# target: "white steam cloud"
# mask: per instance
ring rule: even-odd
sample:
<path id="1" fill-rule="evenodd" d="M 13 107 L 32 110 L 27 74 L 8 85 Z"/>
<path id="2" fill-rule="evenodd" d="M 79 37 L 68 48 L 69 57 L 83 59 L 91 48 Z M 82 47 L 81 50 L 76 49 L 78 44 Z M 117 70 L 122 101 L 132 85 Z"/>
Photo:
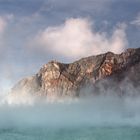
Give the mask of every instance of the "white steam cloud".
<path id="1" fill-rule="evenodd" d="M 39 33 L 35 38 L 34 45 L 32 43 L 32 46 L 36 46 L 37 48 L 38 49 L 44 52 L 49 52 L 58 55 L 70 58 L 78 58 L 87 56 L 92 55 L 94 55 L 110 51 L 117 53 L 119 53 L 123 51 L 127 45 L 127 41 L 125 31 L 125 25 L 121 24 L 115 28 L 111 36 L 110 36 L 105 32 L 97 32 L 93 29 L 91 28 L 93 27 L 91 22 L 87 19 L 77 18 L 71 18 L 67 20 L 66 20 L 64 24 L 57 26 L 53 27 L 49 27 Z"/>

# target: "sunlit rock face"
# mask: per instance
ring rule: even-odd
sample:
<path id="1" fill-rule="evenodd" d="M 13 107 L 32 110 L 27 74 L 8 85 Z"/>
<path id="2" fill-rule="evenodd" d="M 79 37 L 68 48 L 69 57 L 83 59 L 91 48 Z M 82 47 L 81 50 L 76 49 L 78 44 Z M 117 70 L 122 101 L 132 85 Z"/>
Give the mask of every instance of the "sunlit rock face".
<path id="1" fill-rule="evenodd" d="M 47 99 L 52 100 L 54 100 L 60 98 L 78 97 L 82 95 L 82 91 L 85 87 L 86 88 L 90 89 L 91 94 L 99 94 L 110 89 L 117 91 L 117 94 L 121 95 L 125 93 L 126 88 L 128 85 L 128 81 L 132 83 L 133 86 L 138 87 L 139 87 L 140 83 L 140 48 L 136 49 L 129 49 L 124 52 L 120 54 L 115 54 L 111 52 L 107 52 L 107 53 L 95 56 L 91 56 L 86 58 L 83 58 L 79 60 L 69 64 L 65 64 L 55 61 L 51 61 L 47 64 L 44 65 L 36 75 L 29 78 L 25 78 L 15 85 L 15 86 L 12 90 L 12 92 L 24 92 L 27 94 L 39 95 L 43 97 L 47 97 Z"/>

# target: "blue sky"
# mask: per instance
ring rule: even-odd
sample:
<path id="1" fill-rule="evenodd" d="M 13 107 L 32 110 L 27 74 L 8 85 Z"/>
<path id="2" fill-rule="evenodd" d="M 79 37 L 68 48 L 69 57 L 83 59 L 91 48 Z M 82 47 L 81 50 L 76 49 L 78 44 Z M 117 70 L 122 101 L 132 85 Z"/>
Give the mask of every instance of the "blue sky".
<path id="1" fill-rule="evenodd" d="M 0 87 L 2 88 L 11 86 L 20 79 L 26 76 L 31 75 L 37 72 L 42 65 L 46 63 L 52 59 L 56 59 L 63 62 L 70 62 L 85 56 L 98 54 L 99 53 L 103 53 L 107 51 L 113 51 L 117 54 L 127 48 L 134 48 L 139 47 L 140 42 L 139 38 L 140 34 L 140 0 L 0 0 L 0 60 L 1 66 L 0 81 Z"/>

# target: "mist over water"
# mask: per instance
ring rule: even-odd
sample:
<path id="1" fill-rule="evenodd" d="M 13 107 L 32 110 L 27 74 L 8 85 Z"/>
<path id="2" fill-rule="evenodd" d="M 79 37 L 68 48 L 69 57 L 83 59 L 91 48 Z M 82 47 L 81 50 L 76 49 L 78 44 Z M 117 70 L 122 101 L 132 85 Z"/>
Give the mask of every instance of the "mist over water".
<path id="1" fill-rule="evenodd" d="M 21 102 L 20 103 L 20 98 L 18 103 L 16 102 L 9 102 L 9 98 L 5 98 L 1 99 L 0 108 L 0 128 L 11 128 L 15 127 L 19 128 L 34 127 L 51 127 L 55 128 L 68 127 L 72 127 L 72 128 L 80 126 L 124 126 L 128 125 L 133 126 L 140 126 L 140 109 L 139 111 L 140 105 L 140 98 L 136 98 L 128 97 L 122 98 L 115 96 L 96 96 L 91 98 L 70 100 L 66 100 L 60 103 L 61 102 L 50 103 L 43 100 L 38 100 L 34 98 L 29 98 L 24 96 L 23 95 L 22 100 L 26 100 Z M 18 100 L 17 97 L 16 100 Z"/>
<path id="2" fill-rule="evenodd" d="M 0 99 L 0 139 L 5 140 L 9 139 L 12 140 L 18 139 L 23 140 L 47 140 L 45 139 L 54 140 L 107 140 L 111 140 L 115 139 L 120 140 L 139 140 L 140 136 L 140 109 L 140 97 L 135 97 L 129 96 L 125 97 L 121 97 L 113 95 L 85 96 L 82 96 L 81 98 L 69 100 L 64 100 L 60 102 L 51 102 L 24 94 L 23 95 L 19 93 L 20 96 L 7 95 L 3 95 Z"/>

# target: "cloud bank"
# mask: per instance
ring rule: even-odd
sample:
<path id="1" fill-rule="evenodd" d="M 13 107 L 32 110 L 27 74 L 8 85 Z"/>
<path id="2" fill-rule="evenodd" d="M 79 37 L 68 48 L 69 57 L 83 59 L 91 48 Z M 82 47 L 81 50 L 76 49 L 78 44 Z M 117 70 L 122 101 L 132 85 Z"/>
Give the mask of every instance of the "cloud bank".
<path id="1" fill-rule="evenodd" d="M 137 17 L 136 16 L 135 20 L 131 21 L 130 24 L 138 26 L 140 26 L 140 12 Z"/>
<path id="2" fill-rule="evenodd" d="M 126 28 L 124 24 L 121 24 L 115 27 L 111 35 L 110 35 L 106 32 L 99 32 L 94 30 L 94 26 L 93 25 L 88 19 L 78 18 L 71 18 L 66 20 L 64 24 L 57 26 L 49 27 L 44 30 L 39 32 L 35 38 L 33 42 L 34 42 L 31 46 L 36 48 L 43 52 L 55 54 L 54 55 L 62 56 L 70 58 L 78 58 L 87 56 L 91 55 L 95 55 L 109 51 L 111 51 L 115 53 L 119 53 L 123 51 L 126 48 L 127 44 L 125 29 Z"/>

